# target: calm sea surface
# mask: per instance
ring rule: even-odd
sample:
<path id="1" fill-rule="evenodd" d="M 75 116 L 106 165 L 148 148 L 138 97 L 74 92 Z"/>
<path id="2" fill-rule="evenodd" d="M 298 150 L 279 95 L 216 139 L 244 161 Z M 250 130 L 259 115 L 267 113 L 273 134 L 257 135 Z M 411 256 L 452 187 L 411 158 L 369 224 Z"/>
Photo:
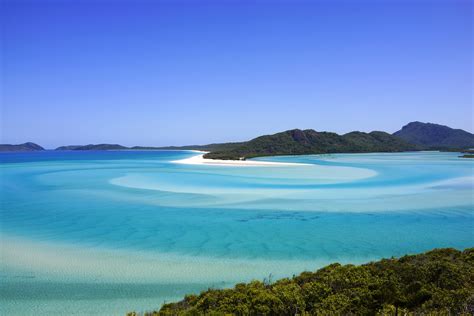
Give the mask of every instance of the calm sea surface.
<path id="1" fill-rule="evenodd" d="M 318 268 L 331 262 L 362 263 L 381 258 L 425 251 L 437 247 L 465 248 L 474 246 L 474 160 L 458 158 L 459 153 L 420 152 L 414 153 L 318 155 L 264 158 L 257 160 L 306 163 L 293 166 L 214 166 L 177 164 L 172 161 L 191 157 L 197 153 L 182 151 L 138 151 L 62 152 L 47 151 L 30 153 L 0 153 L 0 260 L 0 315 L 76 314 L 81 315 L 122 315 L 131 310 L 142 311 L 156 309 L 165 301 L 178 299 L 185 294 L 213 287 L 223 287 L 252 279 L 279 278 Z"/>

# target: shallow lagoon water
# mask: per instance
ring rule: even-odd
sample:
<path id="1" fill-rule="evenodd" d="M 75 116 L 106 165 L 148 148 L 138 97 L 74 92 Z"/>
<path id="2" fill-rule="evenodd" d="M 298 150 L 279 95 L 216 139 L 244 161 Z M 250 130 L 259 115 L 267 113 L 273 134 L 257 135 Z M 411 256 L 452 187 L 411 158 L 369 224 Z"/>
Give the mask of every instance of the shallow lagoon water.
<path id="1" fill-rule="evenodd" d="M 314 270 L 330 262 L 356 263 L 423 251 L 436 247 L 466 248 L 474 245 L 474 161 L 458 158 L 458 153 L 421 152 L 413 153 L 320 155 L 262 158 L 257 160 L 304 163 L 309 165 L 281 166 L 216 166 L 175 164 L 171 161 L 197 155 L 193 152 L 171 151 L 47 152 L 0 154 L 1 168 L 1 258 L 0 313 L 5 314 L 44 314 L 48 312 L 62 314 L 117 315 L 132 310 L 144 311 L 158 308 L 162 303 L 210 287 L 223 287 L 257 278 L 290 276 L 305 270 Z"/>

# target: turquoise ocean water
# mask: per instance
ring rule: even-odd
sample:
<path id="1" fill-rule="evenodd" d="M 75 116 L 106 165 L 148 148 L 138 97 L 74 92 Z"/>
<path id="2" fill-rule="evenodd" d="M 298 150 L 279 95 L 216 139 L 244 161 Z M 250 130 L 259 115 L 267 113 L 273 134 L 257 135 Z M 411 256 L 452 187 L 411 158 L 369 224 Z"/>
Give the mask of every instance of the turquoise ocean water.
<path id="1" fill-rule="evenodd" d="M 156 309 L 165 301 L 178 299 L 185 294 L 213 287 L 223 287 L 255 278 L 279 278 L 318 268 L 331 262 L 356 263 L 423 251 L 438 247 L 454 247 L 460 249 L 474 246 L 474 160 L 458 158 L 459 153 L 419 152 L 415 153 L 318 155 L 262 158 L 257 160 L 305 163 L 292 166 L 218 166 L 177 164 L 172 161 L 190 157 L 198 153 L 182 151 L 142 151 L 59 152 L 48 151 L 29 153 L 0 153 L 1 223 L 0 315 L 40 315 L 46 313 L 88 315 L 122 315 L 129 310 L 142 311 Z"/>

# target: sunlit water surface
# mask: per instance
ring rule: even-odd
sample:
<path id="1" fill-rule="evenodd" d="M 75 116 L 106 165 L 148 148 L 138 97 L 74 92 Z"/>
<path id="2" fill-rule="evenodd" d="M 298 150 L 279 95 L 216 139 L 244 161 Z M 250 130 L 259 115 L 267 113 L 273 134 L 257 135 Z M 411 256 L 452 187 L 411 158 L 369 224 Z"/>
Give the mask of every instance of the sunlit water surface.
<path id="1" fill-rule="evenodd" d="M 424 251 L 436 247 L 466 248 L 474 246 L 474 160 L 458 158 L 459 153 L 420 152 L 414 153 L 321 155 L 263 158 L 259 160 L 306 163 L 310 165 L 280 166 L 216 166 L 175 164 L 174 160 L 191 157 L 197 153 L 181 151 L 157 151 L 57 152 L 48 151 L 35 153 L 0 153 L 1 227 L 0 315 L 72 314 L 85 315 L 121 315 L 130 310 L 145 311 L 159 308 L 163 302 L 178 299 L 186 293 L 196 293 L 209 287 L 223 287 L 257 278 L 290 276 L 305 270 L 314 270 L 330 262 L 361 263 L 382 258 Z"/>

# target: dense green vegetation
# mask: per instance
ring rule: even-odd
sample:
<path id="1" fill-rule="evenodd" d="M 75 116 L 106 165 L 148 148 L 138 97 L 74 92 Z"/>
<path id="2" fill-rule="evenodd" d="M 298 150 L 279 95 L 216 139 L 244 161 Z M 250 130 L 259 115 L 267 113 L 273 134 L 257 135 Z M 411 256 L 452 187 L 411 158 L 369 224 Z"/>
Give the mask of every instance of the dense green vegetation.
<path id="1" fill-rule="evenodd" d="M 395 132 L 393 135 L 403 139 L 410 143 L 424 146 L 430 149 L 439 149 L 444 150 L 452 148 L 459 149 L 474 148 L 474 135 L 461 129 L 453 129 L 447 126 L 430 123 L 412 122 L 402 127 L 400 131 Z"/>
<path id="2" fill-rule="evenodd" d="M 353 153 L 376 152 L 398 152 L 422 149 L 420 147 L 408 143 L 387 133 L 376 131 L 370 133 L 354 132 L 342 135 L 328 132 L 317 132 L 313 130 L 303 130 L 295 129 L 275 134 L 262 136 L 239 145 L 224 149 L 220 149 L 212 152 L 205 155 L 205 158 L 216 159 L 243 159 L 261 156 L 282 155 L 293 155 L 335 153 Z"/>
<path id="3" fill-rule="evenodd" d="M 4 151 L 2 152 L 9 151 L 40 151 L 44 150 L 44 148 L 37 144 L 30 142 L 15 145 L 11 144 L 0 144 L 0 151 Z"/>
<path id="4" fill-rule="evenodd" d="M 452 249 L 437 249 L 423 254 L 406 256 L 398 259 L 387 259 L 358 266 L 350 265 L 331 264 L 315 272 L 304 272 L 297 276 L 272 282 L 253 281 L 247 284 L 237 284 L 233 289 L 210 289 L 198 295 L 188 295 L 181 302 L 165 304 L 160 311 L 151 312 L 146 315 L 330 315 L 472 315 L 474 311 L 474 247 L 463 251 Z M 135 312 L 128 315 L 137 315 Z"/>

